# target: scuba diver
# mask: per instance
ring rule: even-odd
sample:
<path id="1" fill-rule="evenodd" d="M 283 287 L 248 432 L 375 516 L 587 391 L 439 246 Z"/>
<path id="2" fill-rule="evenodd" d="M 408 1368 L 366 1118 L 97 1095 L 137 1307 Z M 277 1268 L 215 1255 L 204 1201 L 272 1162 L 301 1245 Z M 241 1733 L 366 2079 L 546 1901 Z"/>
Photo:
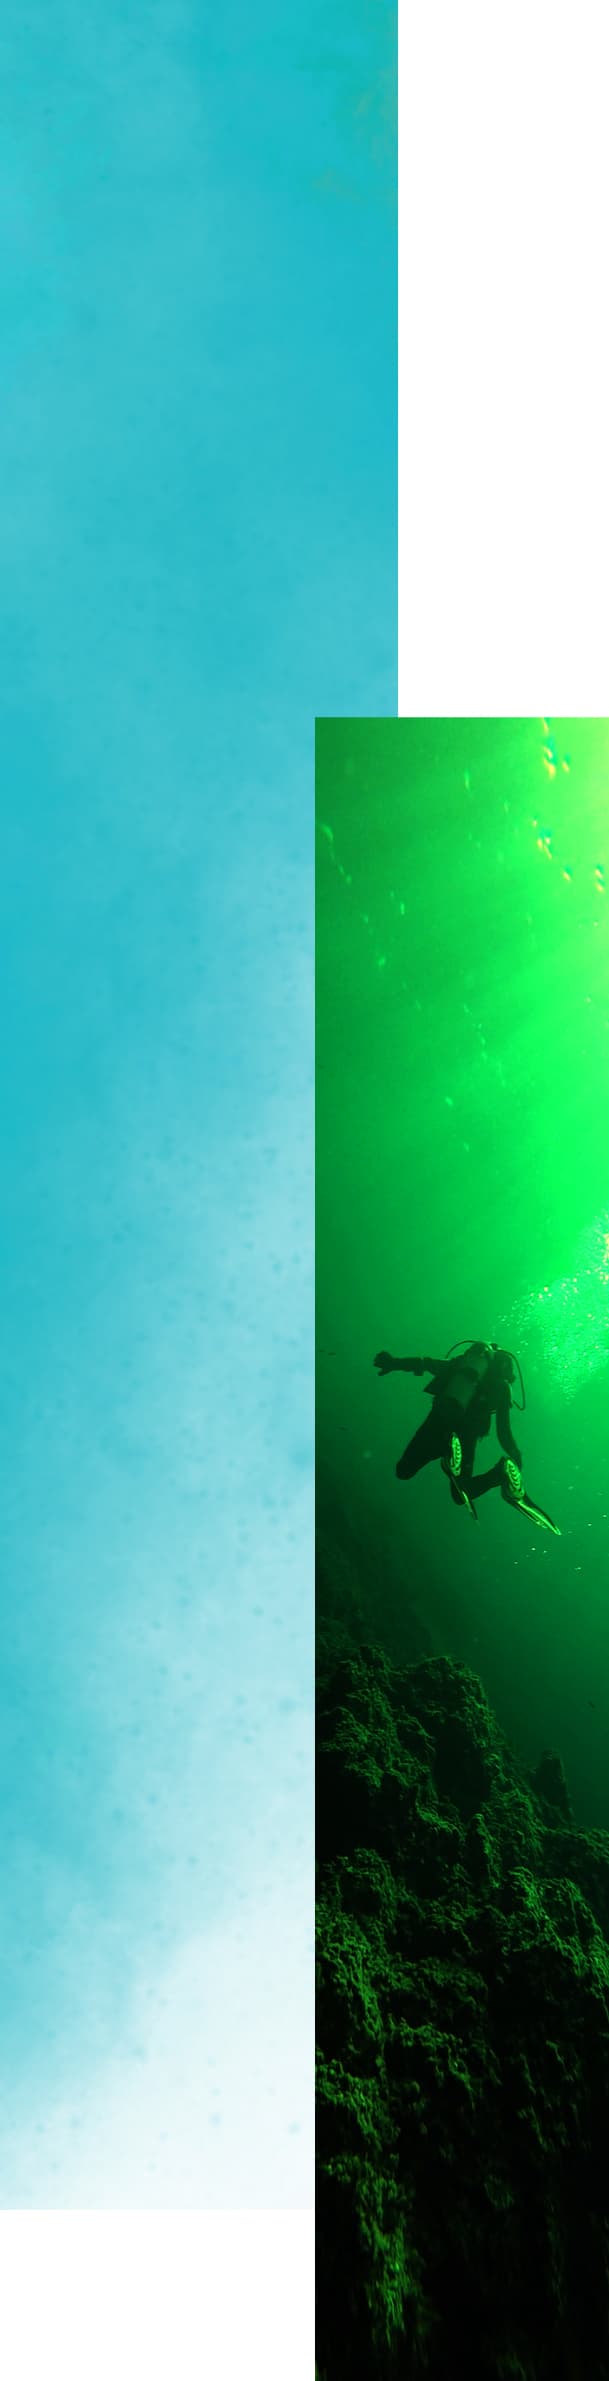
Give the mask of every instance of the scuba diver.
<path id="1" fill-rule="evenodd" d="M 558 1525 L 525 1492 L 522 1479 L 522 1455 L 511 1428 L 512 1390 L 517 1366 L 522 1394 L 521 1412 L 526 1403 L 520 1366 L 510 1353 L 493 1342 L 456 1343 L 445 1358 L 395 1357 L 383 1350 L 373 1359 L 380 1378 L 391 1371 L 432 1374 L 424 1392 L 432 1399 L 431 1409 L 396 1465 L 396 1477 L 409 1480 L 427 1464 L 437 1459 L 448 1478 L 452 1500 L 465 1506 L 476 1521 L 475 1500 L 497 1487 L 505 1501 L 524 1513 L 538 1526 L 560 1536 Z M 502 1457 L 487 1471 L 474 1477 L 473 1469 L 478 1439 L 488 1435 L 494 1415 Z M 465 1352 L 454 1354 L 459 1346 Z"/>

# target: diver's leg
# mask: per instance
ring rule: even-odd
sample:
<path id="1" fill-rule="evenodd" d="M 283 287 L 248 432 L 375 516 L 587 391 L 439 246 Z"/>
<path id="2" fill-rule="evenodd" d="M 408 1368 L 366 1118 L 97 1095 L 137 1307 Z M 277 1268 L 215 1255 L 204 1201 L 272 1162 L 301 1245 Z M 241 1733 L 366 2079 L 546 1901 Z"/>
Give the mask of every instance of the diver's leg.
<path id="1" fill-rule="evenodd" d="M 473 1519 L 477 1518 L 470 1494 L 471 1478 L 476 1443 L 468 1427 L 466 1417 L 458 1411 L 448 1418 L 445 1451 L 441 1459 L 441 1467 L 448 1478 L 451 1496 L 454 1502 L 466 1507 Z"/>
<path id="2" fill-rule="evenodd" d="M 503 1461 L 499 1461 L 492 1467 L 481 1475 L 475 1476 L 468 1480 L 469 1495 L 475 1500 L 488 1493 L 494 1488 L 501 1488 L 504 1474 L 503 1467 Z"/>
<path id="3" fill-rule="evenodd" d="M 436 1411 L 439 1451 L 442 1468 L 452 1480 L 459 1480 L 465 1467 L 471 1468 L 471 1462 L 468 1458 L 467 1426 L 463 1411 L 456 1400 L 446 1398 L 438 1404 Z"/>
<path id="4" fill-rule="evenodd" d="M 425 1466 L 441 1456 L 444 1446 L 444 1433 L 438 1427 L 438 1418 L 432 1411 L 425 1418 L 404 1451 L 395 1468 L 397 1478 L 408 1479 L 413 1477 Z"/>

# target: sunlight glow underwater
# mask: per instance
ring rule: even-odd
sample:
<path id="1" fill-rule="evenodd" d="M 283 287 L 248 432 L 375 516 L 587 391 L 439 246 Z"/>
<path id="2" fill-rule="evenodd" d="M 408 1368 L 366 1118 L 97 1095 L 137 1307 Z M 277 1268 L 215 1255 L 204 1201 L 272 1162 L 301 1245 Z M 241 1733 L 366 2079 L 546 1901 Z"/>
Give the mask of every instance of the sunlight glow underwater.
<path id="1" fill-rule="evenodd" d="M 513 1305 L 506 1320 L 525 1362 L 527 1353 L 542 1360 L 550 1377 L 570 1399 L 594 1376 L 609 1368 L 609 1209 L 596 1217 L 575 1245 L 573 1270 L 551 1282 L 533 1288 Z"/>
<path id="2" fill-rule="evenodd" d="M 564 1397 L 572 1399 L 586 1383 L 609 1367 L 609 1210 L 601 1211 L 576 1241 L 568 1271 L 549 1282 L 538 1283 L 516 1300 L 500 1318 L 502 1335 L 517 1347 L 523 1361 L 543 1366 Z M 604 775 L 609 768 L 609 738 L 606 721 L 553 722 L 541 717 L 540 764 L 549 794 L 551 788 L 556 816 L 550 820 L 547 808 L 528 815 L 533 846 L 568 886 L 592 897 L 598 923 L 601 917 L 606 886 L 606 866 L 601 855 L 609 807 Z M 462 1005 L 478 1044 L 478 1055 L 501 1088 L 506 1084 L 501 1056 L 488 1051 L 486 1033 L 467 1002 Z M 376 969 L 387 968 L 386 929 L 367 911 L 358 908 L 357 915 L 372 945 L 371 955 Z M 339 855 L 333 827 L 325 820 L 318 820 L 319 832 L 325 841 L 330 862 L 352 895 L 354 877 Z M 406 919 L 407 907 L 402 888 L 389 894 L 394 921 Z M 399 958 L 399 938 L 390 953 L 393 966 Z M 466 791 L 470 788 L 470 770 L 464 776 Z M 568 746 L 563 747 L 563 730 L 568 729 Z M 454 1106 L 453 1096 L 446 1094 L 446 1106 Z M 422 1008 L 418 996 L 413 1007 Z"/>

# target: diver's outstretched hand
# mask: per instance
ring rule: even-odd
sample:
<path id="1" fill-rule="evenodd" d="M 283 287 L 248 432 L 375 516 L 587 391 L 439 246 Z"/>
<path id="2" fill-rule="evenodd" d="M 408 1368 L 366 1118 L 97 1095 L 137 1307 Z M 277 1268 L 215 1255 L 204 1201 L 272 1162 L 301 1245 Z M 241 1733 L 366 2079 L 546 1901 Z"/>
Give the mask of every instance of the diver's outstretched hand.
<path id="1" fill-rule="evenodd" d="M 374 1357 L 374 1364 L 380 1376 L 382 1376 L 394 1369 L 394 1359 L 392 1355 L 386 1351 L 382 1351 Z"/>

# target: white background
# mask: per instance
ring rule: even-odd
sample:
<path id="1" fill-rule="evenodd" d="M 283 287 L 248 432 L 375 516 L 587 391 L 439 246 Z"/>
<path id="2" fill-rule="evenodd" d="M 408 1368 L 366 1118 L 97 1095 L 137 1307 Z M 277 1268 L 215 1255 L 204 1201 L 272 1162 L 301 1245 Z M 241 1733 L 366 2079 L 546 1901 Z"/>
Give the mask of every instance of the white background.
<path id="1" fill-rule="evenodd" d="M 245 2212 L 238 2214 L 4 2214 L 1 2227 L 0 2362 L 10 2381 L 27 2381 L 42 2374 L 47 2381 L 168 2381 L 271 2381 L 312 2381 L 314 2366 L 313 2317 L 313 2218 L 309 2212 Z"/>
<path id="2" fill-rule="evenodd" d="M 604 715 L 609 708 L 608 497 L 609 457 L 608 152 L 606 132 L 608 13 L 598 5 L 552 7 L 530 0 L 490 8 L 478 0 L 400 8 L 399 229 L 399 711 L 416 715 Z"/>

